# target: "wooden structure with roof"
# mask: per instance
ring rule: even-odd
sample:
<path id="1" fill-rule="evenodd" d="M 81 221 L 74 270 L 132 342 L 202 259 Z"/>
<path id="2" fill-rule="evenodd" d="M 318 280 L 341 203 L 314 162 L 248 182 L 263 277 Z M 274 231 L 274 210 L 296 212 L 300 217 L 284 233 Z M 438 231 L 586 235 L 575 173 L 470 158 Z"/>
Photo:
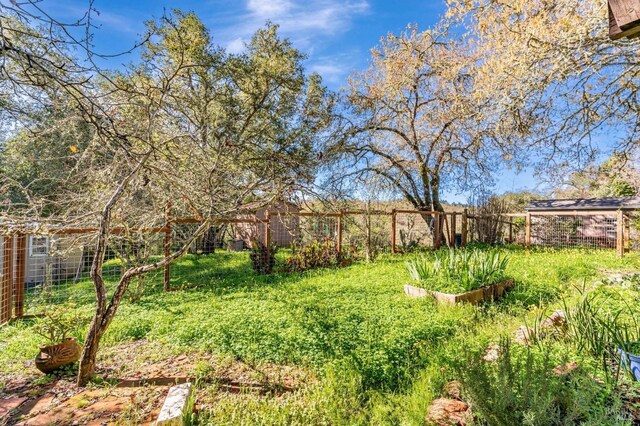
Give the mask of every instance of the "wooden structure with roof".
<path id="1" fill-rule="evenodd" d="M 627 242 L 638 238 L 637 231 L 632 225 L 632 219 L 640 210 L 640 197 L 603 197 L 599 198 L 552 199 L 532 201 L 526 209 L 526 246 L 530 246 L 532 242 L 545 245 L 545 238 L 561 245 L 579 245 L 586 243 L 591 246 L 616 248 L 619 256 L 623 255 Z M 543 230 L 532 235 L 532 223 L 534 218 L 539 222 L 537 228 Z M 558 235 L 563 235 L 563 241 L 558 241 Z"/>
<path id="2" fill-rule="evenodd" d="M 601 198 L 587 198 L 565 199 L 558 199 L 540 200 L 532 201 L 526 209 L 529 212 L 563 212 L 586 211 L 633 211 L 640 210 L 640 197 L 603 197 Z"/>
<path id="3" fill-rule="evenodd" d="M 257 219 L 258 224 L 238 224 L 236 227 L 236 240 L 244 242 L 244 248 L 250 248 L 254 240 L 264 244 L 265 238 L 265 220 L 269 219 L 270 243 L 278 247 L 289 247 L 296 241 L 300 224 L 300 218 L 296 215 L 301 212 L 301 208 L 295 204 L 288 202 L 281 201 L 266 205 L 257 202 L 244 204 L 241 209 L 240 218 L 246 218 Z"/>
<path id="4" fill-rule="evenodd" d="M 635 38 L 640 36 L 640 0 L 608 0 L 609 24 L 609 35 L 612 40 L 617 40 L 623 38 Z"/>

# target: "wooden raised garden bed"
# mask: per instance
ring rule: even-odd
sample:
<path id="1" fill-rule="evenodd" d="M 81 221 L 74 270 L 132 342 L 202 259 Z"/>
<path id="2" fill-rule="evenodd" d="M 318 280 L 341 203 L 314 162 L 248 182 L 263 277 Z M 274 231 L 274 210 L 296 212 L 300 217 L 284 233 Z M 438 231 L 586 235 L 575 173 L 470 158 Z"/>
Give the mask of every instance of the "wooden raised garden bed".
<path id="1" fill-rule="evenodd" d="M 477 304 L 486 301 L 490 301 L 498 299 L 509 289 L 513 287 L 514 281 L 510 279 L 495 284 L 467 292 L 456 294 L 443 293 L 409 285 L 404 286 L 405 294 L 410 297 L 419 298 L 430 296 L 434 298 L 438 303 L 451 305 L 459 303 L 464 303 Z"/>

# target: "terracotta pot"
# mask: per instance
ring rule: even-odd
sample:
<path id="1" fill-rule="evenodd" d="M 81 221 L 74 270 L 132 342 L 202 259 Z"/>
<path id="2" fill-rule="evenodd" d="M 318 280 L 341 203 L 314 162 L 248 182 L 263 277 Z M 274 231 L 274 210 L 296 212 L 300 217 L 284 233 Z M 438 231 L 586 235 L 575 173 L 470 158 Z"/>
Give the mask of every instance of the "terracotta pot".
<path id="1" fill-rule="evenodd" d="M 66 339 L 62 342 L 55 345 L 43 346 L 40 347 L 40 352 L 35 359 L 35 365 L 40 371 L 46 374 L 65 366 L 72 364 L 80 359 L 82 348 L 77 342 L 76 338 L 72 337 Z"/>

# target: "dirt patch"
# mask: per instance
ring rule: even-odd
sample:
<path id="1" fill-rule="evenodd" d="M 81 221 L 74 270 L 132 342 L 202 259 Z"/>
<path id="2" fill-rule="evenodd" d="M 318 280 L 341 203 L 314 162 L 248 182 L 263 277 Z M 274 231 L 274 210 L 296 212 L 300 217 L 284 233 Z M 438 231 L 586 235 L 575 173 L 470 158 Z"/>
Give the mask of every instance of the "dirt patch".
<path id="1" fill-rule="evenodd" d="M 19 409 L 19 416 L 14 416 L 15 424 L 29 426 L 57 424 L 111 424 L 122 419 L 134 424 L 152 424 L 155 420 L 155 414 L 167 390 L 160 387 L 148 387 L 141 389 L 107 389 L 85 390 L 57 404 L 54 403 L 55 397 L 48 395 L 39 398 L 33 407 L 26 407 Z"/>
<path id="2" fill-rule="evenodd" d="M 75 378 L 72 373 L 46 376 L 32 372 L 36 367 L 26 368 L 24 376 L 7 376 L 4 388 L 0 394 L 0 424 L 17 425 L 42 425 L 59 424 L 102 425 L 120 422 L 135 424 L 152 424 L 156 418 L 169 388 L 175 384 L 187 382 L 206 384 L 210 390 L 213 386 L 218 393 L 279 397 L 316 380 L 301 368 L 271 364 L 254 365 L 201 352 L 175 354 L 161 344 L 137 341 L 104 350 L 100 353 L 95 381 L 85 389 L 78 389 L 75 385 Z"/>
<path id="3" fill-rule="evenodd" d="M 121 346 L 103 354 L 101 364 L 109 365 L 109 369 L 102 366 L 101 371 L 103 378 L 110 380 L 117 379 L 120 387 L 147 385 L 165 385 L 170 386 L 188 381 L 195 382 L 214 383 L 231 392 L 242 391 L 254 391 L 259 393 L 288 392 L 295 390 L 315 380 L 308 372 L 298 367 L 267 363 L 252 364 L 203 352 L 197 352 L 167 356 L 167 350 L 158 344 L 140 341 Z"/>

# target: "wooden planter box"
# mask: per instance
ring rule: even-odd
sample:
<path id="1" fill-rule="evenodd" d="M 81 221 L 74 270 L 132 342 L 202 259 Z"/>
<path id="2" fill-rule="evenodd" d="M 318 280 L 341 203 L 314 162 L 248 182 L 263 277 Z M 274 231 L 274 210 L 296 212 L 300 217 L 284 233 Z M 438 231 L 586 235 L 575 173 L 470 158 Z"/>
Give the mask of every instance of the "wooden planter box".
<path id="1" fill-rule="evenodd" d="M 458 294 L 451 294 L 428 290 L 410 285 L 404 285 L 405 294 L 410 297 L 419 298 L 430 296 L 434 298 L 438 303 L 451 305 L 459 303 L 464 303 L 477 304 L 482 302 L 495 300 L 501 297 L 508 289 L 512 288 L 514 284 L 513 280 L 509 279 L 492 285 L 467 292 Z"/>

